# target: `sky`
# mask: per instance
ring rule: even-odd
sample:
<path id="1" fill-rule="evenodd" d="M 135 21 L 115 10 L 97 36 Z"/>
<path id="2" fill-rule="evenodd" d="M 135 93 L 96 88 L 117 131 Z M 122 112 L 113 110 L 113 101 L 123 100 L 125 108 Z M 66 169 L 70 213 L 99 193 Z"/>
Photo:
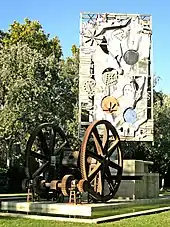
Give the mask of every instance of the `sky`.
<path id="1" fill-rule="evenodd" d="M 79 34 L 80 16 L 80 12 L 98 12 L 103 13 L 107 12 L 116 13 L 124 13 L 131 14 L 135 13 L 152 15 L 153 37 L 153 71 L 160 79 L 156 90 L 161 90 L 165 93 L 170 93 L 169 73 L 170 55 L 170 18 L 169 14 L 170 4 L 169 0 L 156 1 L 156 0 L 106 0 L 41 0 L 26 0 L 28 1 L 20 0 L 1 0 L 0 27 L 1 30 L 7 31 L 10 24 L 12 24 L 14 20 L 18 21 L 22 23 L 26 17 L 32 20 L 38 20 L 41 24 L 46 33 L 50 33 L 50 37 L 58 36 L 62 46 L 64 57 L 71 56 L 71 46 L 74 44 L 79 45 Z"/>

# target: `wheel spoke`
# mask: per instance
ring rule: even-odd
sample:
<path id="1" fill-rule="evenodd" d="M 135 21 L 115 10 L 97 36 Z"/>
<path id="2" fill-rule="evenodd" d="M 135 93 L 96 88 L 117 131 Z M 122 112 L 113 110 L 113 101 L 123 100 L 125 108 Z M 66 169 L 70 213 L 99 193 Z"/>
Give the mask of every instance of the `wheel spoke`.
<path id="1" fill-rule="evenodd" d="M 50 153 L 48 146 L 43 133 L 41 129 L 39 133 L 38 132 L 38 136 L 39 138 L 41 143 L 41 147 L 45 155 L 49 155 Z"/>
<path id="2" fill-rule="evenodd" d="M 110 160 L 108 166 L 113 168 L 119 171 L 123 168 L 122 167 Z"/>
<path id="3" fill-rule="evenodd" d="M 101 192 L 102 196 L 104 196 L 104 191 L 105 177 L 105 170 L 106 172 L 105 167 L 106 169 L 105 165 L 104 165 L 101 171 L 101 190 L 102 194 Z"/>
<path id="4" fill-rule="evenodd" d="M 113 192 L 114 190 L 114 185 L 116 184 L 113 183 L 111 173 L 109 167 L 107 167 L 106 170 L 106 176 L 105 174 L 106 178 L 106 179 L 109 185 L 110 191 Z"/>
<path id="5" fill-rule="evenodd" d="M 96 192 L 95 192 L 93 187 L 90 185 L 89 184 L 88 191 L 91 197 L 92 196 L 95 200 L 96 198 Z"/>
<path id="6" fill-rule="evenodd" d="M 55 150 L 57 151 L 54 151 L 54 155 L 58 155 L 58 154 L 67 143 L 67 141 L 63 141 L 65 142 L 61 144 L 63 145 L 59 145 L 61 146 Z"/>
<path id="7" fill-rule="evenodd" d="M 108 149 L 108 155 L 106 156 L 111 157 L 111 155 L 112 155 L 114 151 L 117 147 L 119 144 L 119 139 L 115 139 L 117 140 L 113 141 L 111 145 Z"/>
<path id="8" fill-rule="evenodd" d="M 39 169 L 36 170 L 36 172 L 34 172 L 34 175 L 33 173 L 32 178 L 34 178 L 42 173 L 49 164 L 49 161 L 48 161 L 43 164 L 42 165 Z"/>
<path id="9" fill-rule="evenodd" d="M 49 148 L 50 152 L 50 154 L 53 154 L 54 153 L 54 149 L 56 140 L 56 132 L 53 128 L 52 131 L 51 135 Z"/>
<path id="10" fill-rule="evenodd" d="M 99 135 L 98 131 L 96 127 L 94 127 L 93 130 L 92 134 L 94 139 L 95 144 L 97 149 L 97 153 L 99 154 L 103 154 L 103 151 L 102 142 Z"/>
<path id="11" fill-rule="evenodd" d="M 87 156 L 91 157 L 100 162 L 101 163 L 102 163 L 104 159 L 103 158 L 101 155 L 99 155 L 96 153 L 89 151 L 87 152 Z"/>
<path id="12" fill-rule="evenodd" d="M 101 172 L 100 170 L 97 176 L 97 188 L 96 186 L 97 190 L 96 189 L 97 193 L 101 193 L 101 188 L 102 190 L 101 186 L 102 188 L 102 180 L 101 176 Z"/>
<path id="13" fill-rule="evenodd" d="M 104 155 L 107 154 L 108 147 L 109 137 L 109 129 L 105 124 L 105 128 L 104 131 L 102 144 L 103 148 L 103 153 Z"/>
<path id="14" fill-rule="evenodd" d="M 104 187 L 103 183 L 104 181 L 103 182 L 104 177 L 103 172 L 104 174 L 103 169 L 105 168 L 102 167 L 100 171 L 99 170 L 97 177 L 96 175 L 97 179 L 97 193 L 101 193 L 99 194 L 102 195 Z"/>
<path id="15" fill-rule="evenodd" d="M 97 163 L 90 173 L 89 172 L 88 178 L 89 182 L 91 182 L 97 174 L 101 168 L 102 164 L 101 166 L 101 163 Z"/>
<path id="16" fill-rule="evenodd" d="M 48 160 L 46 159 L 48 158 L 43 155 L 34 151 L 31 151 L 31 156 L 33 156 L 35 158 L 42 160 Z"/>

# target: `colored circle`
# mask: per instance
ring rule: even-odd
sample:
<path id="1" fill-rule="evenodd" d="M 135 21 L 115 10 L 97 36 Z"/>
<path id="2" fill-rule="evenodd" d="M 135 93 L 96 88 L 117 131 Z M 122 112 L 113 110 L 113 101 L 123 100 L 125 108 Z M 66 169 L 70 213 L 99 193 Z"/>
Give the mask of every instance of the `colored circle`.
<path id="1" fill-rule="evenodd" d="M 132 124 L 136 121 L 137 117 L 136 111 L 132 108 L 130 108 L 132 107 L 128 108 L 124 111 L 123 115 L 124 119 L 125 122 L 130 123 Z"/>
<path id="2" fill-rule="evenodd" d="M 117 111 L 119 106 L 119 104 L 117 100 L 117 99 L 112 96 L 108 96 L 103 98 L 101 103 L 102 109 L 104 112 L 109 113 L 113 113 Z"/>
<path id="3" fill-rule="evenodd" d="M 139 59 L 139 53 L 135 50 L 127 50 L 124 55 L 123 57 L 125 62 L 127 63 L 125 64 L 132 65 L 133 65 L 137 63 Z"/>

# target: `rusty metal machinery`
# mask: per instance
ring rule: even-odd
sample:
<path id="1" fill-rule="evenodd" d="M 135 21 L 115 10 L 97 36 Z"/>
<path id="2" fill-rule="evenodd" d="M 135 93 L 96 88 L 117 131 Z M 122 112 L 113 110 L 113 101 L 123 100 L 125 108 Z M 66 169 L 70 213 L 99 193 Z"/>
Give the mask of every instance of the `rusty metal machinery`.
<path id="1" fill-rule="evenodd" d="M 102 120 L 100 121 L 94 121 L 87 129 L 79 152 L 71 150 L 66 136 L 60 127 L 59 127 L 54 124 L 44 123 L 37 127 L 32 133 L 27 143 L 25 156 L 26 158 L 26 173 L 27 179 L 23 181 L 23 188 L 26 189 L 30 188 L 33 194 L 37 194 L 40 198 L 47 199 L 51 199 L 62 202 L 64 196 L 69 196 L 71 185 L 76 179 L 76 187 L 78 192 L 82 193 L 87 191 L 92 201 L 100 201 L 104 202 L 110 200 L 115 194 L 118 189 L 121 180 L 122 172 L 122 156 L 119 137 L 114 127 L 107 120 Z M 100 133 L 102 129 L 103 134 Z"/>

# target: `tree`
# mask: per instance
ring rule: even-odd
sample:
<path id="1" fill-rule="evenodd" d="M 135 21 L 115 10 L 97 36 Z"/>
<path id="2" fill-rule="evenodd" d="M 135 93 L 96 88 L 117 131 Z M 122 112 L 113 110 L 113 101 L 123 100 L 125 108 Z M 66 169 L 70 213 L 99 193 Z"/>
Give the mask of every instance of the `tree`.
<path id="1" fill-rule="evenodd" d="M 63 61 L 62 68 L 62 72 L 61 74 L 64 81 L 66 82 L 67 86 L 67 93 L 69 90 L 69 100 L 65 100 L 65 106 L 68 110 L 67 119 L 66 126 L 67 124 L 67 133 L 71 141 L 70 144 L 73 145 L 74 149 L 79 149 L 80 143 L 79 139 L 78 138 L 78 99 L 79 79 L 79 48 L 74 45 L 73 45 L 71 51 L 72 49 L 72 56 L 65 59 L 67 60 Z"/>
<path id="2" fill-rule="evenodd" d="M 168 170 L 170 166 L 170 96 L 162 93 L 163 92 L 155 92 L 154 97 L 155 98 L 154 103 L 154 146 L 145 146 L 146 149 L 145 154 L 147 158 L 148 159 L 153 161 L 154 163 L 153 168 L 152 166 L 153 171 L 159 172 L 161 174 L 160 175 L 164 176 Z"/>
<path id="3" fill-rule="evenodd" d="M 7 139 L 12 136 L 14 140 L 20 141 L 24 138 L 26 133 L 30 132 L 38 124 L 47 121 L 53 121 L 57 120 L 57 122 L 63 124 L 65 121 L 65 115 L 62 100 L 67 95 L 65 91 L 65 81 L 60 78 L 59 73 L 59 63 L 57 64 L 54 54 L 46 58 L 35 50 L 31 49 L 25 44 L 20 44 L 16 45 L 12 45 L 10 48 L 5 47 L 0 50 L 0 77 L 2 93 L 3 94 L 0 113 L 0 136 Z"/>
<path id="4" fill-rule="evenodd" d="M 76 105 L 78 76 L 78 49 L 74 46 L 73 56 L 64 61 L 61 57 L 62 55 L 60 43 L 56 37 L 50 40 L 48 35 L 45 34 L 39 22 L 36 22 L 25 20 L 25 24 L 21 24 L 17 22 L 14 23 L 2 40 L 2 44 L 0 50 L 0 107 L 0 137 L 6 141 L 7 147 L 11 150 L 14 143 L 21 143 L 23 152 L 28 137 L 33 129 L 42 122 L 55 122 L 63 127 L 66 132 L 68 128 L 69 134 L 74 134 L 74 109 Z"/>
<path id="5" fill-rule="evenodd" d="M 5 37 L 6 33 L 0 30 L 0 42 L 1 44 L 4 37 Z"/>
<path id="6" fill-rule="evenodd" d="M 50 35 L 45 33 L 43 29 L 42 30 L 42 25 L 37 21 L 32 21 L 28 19 L 25 19 L 23 24 L 20 23 L 16 21 L 15 20 L 13 24 L 11 24 L 9 29 L 6 33 L 3 39 L 3 44 L 7 47 L 9 47 L 14 44 L 18 44 L 19 42 L 24 43 L 26 43 L 31 49 L 35 49 L 43 55 L 47 57 L 51 54 L 53 54 L 58 61 L 62 55 L 62 51 L 61 47 L 60 42 L 57 36 L 52 39 L 49 38 Z"/>

